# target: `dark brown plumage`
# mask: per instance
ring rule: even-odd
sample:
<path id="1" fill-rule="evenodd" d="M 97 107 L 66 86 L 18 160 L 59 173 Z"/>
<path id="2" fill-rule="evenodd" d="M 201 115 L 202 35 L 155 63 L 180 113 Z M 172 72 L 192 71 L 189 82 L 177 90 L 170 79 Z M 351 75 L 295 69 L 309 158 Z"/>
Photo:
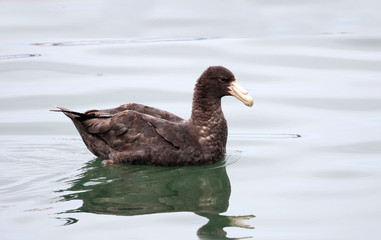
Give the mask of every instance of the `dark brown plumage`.
<path id="1" fill-rule="evenodd" d="M 197 81 L 194 91 L 191 119 L 185 120 L 169 112 L 135 103 L 125 104 L 113 109 L 99 110 L 90 110 L 84 113 L 79 113 L 60 107 L 58 111 L 62 112 L 72 120 L 86 145 L 93 154 L 103 159 L 105 164 L 112 163 L 147 164 L 170 166 L 211 163 L 219 160 L 224 157 L 227 137 L 227 124 L 221 108 L 221 97 L 229 95 L 233 95 L 248 106 L 252 106 L 253 101 L 246 91 L 237 84 L 234 75 L 226 68 L 219 66 L 208 67 Z"/>

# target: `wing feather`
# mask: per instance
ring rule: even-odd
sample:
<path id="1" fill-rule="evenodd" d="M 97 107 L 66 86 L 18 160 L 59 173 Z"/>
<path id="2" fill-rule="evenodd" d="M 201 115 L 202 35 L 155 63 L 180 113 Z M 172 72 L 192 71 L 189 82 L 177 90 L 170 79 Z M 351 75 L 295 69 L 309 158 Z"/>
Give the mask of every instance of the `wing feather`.
<path id="1" fill-rule="evenodd" d="M 116 108 L 99 110 L 90 110 L 85 112 L 85 114 L 96 116 L 111 115 L 109 114 L 114 115 L 122 112 L 127 110 L 131 110 L 144 114 L 149 115 L 167 120 L 173 122 L 180 122 L 185 120 L 182 118 L 172 113 L 156 108 L 150 107 L 145 105 L 133 103 L 128 103 L 130 104 L 124 104 Z"/>
<path id="2" fill-rule="evenodd" d="M 83 121 L 83 125 L 87 131 L 101 139 L 111 150 L 109 153 L 109 158 L 117 162 L 140 163 L 144 163 L 171 165 L 180 165 L 187 161 L 191 162 L 193 158 L 199 158 L 201 153 L 197 142 L 190 135 L 187 127 L 184 122 L 172 122 L 162 118 L 130 110 L 126 110 L 113 115 L 108 118 L 102 118 L 96 117 Z"/>
<path id="3" fill-rule="evenodd" d="M 110 125 L 110 118 L 94 118 L 84 121 L 83 122 L 84 127 L 91 133 L 96 134 L 103 133 L 110 130 L 111 126 Z"/>

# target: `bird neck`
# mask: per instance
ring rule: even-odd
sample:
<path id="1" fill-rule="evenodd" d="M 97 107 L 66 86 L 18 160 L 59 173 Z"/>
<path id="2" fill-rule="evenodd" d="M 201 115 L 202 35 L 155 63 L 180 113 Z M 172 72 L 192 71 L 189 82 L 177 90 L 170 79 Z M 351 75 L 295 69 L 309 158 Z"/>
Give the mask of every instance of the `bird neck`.
<path id="1" fill-rule="evenodd" d="M 192 114 L 189 122 L 191 127 L 195 129 L 196 137 L 201 147 L 204 157 L 204 161 L 216 161 L 220 159 L 224 156 L 226 148 L 227 134 L 227 123 L 221 108 L 221 98 L 214 98 L 210 96 L 195 93 L 193 101 Z"/>
<path id="2" fill-rule="evenodd" d="M 224 117 L 221 106 L 221 98 L 208 95 L 207 93 L 199 92 L 195 92 L 193 97 L 192 112 L 190 120 L 196 125 L 203 126 L 209 125 L 211 123 L 211 119 L 214 118 L 221 116 L 220 117 L 224 118 Z"/>

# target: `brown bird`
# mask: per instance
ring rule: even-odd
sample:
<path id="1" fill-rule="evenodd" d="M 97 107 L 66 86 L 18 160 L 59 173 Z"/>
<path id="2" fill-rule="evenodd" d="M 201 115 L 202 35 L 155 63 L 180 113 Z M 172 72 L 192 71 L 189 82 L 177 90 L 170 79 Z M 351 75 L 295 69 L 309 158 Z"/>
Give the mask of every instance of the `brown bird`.
<path id="1" fill-rule="evenodd" d="M 97 110 L 90 110 L 83 113 L 76 112 L 60 107 L 55 111 L 62 112 L 72 120 L 88 149 L 97 156 L 104 159 L 103 164 L 121 163 L 136 164 L 147 164 L 167 166 L 196 165 L 215 162 L 223 158 L 225 154 L 227 135 L 227 123 L 221 108 L 221 98 L 225 96 L 234 96 L 250 108 L 253 104 L 253 100 L 243 88 L 239 86 L 232 72 L 221 66 L 211 66 L 203 72 L 197 81 L 194 91 L 191 118 L 186 120 L 166 111 L 144 105 L 133 103 L 125 104 L 113 109 Z"/>

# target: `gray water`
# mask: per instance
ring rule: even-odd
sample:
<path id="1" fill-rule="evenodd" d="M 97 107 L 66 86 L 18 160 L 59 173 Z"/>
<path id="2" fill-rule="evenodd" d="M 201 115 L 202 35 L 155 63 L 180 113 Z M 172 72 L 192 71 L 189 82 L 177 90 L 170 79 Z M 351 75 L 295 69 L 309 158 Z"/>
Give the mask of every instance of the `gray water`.
<path id="1" fill-rule="evenodd" d="M 381 219 L 381 42 L 379 1 L 196 1 L 180 3 L 176 1 L 82 1 L 0 1 L 0 157 L 2 166 L 0 170 L 0 239 L 218 239 L 251 237 L 258 239 L 379 239 Z M 167 110 L 187 119 L 190 115 L 192 94 L 196 78 L 210 65 L 223 65 L 234 73 L 238 81 L 254 98 L 254 108 L 248 108 L 232 96 L 223 99 L 223 110 L 229 126 L 229 134 L 226 158 L 215 164 L 206 166 L 171 168 L 144 166 L 106 167 L 86 149 L 70 120 L 62 114 L 47 111 L 57 105 L 80 111 L 89 109 L 115 107 L 127 102 L 136 102 Z"/>

